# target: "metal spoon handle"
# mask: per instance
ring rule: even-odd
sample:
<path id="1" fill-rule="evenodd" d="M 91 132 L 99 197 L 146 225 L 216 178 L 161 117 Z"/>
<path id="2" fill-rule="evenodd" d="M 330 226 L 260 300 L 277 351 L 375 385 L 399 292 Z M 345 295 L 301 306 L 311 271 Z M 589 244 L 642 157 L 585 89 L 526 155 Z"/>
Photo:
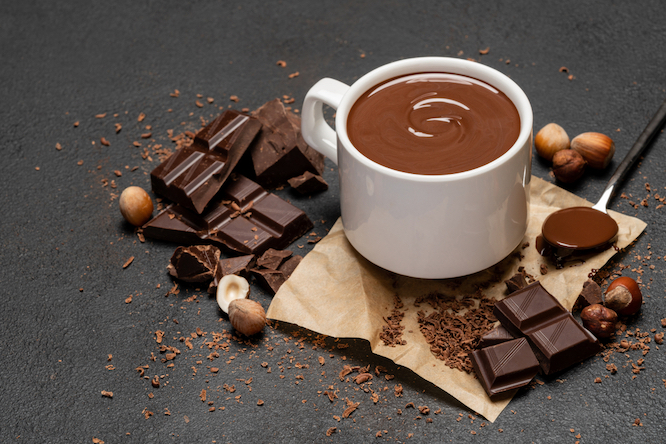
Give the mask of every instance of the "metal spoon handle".
<path id="1" fill-rule="evenodd" d="M 600 200 L 593 208 L 605 212 L 607 207 L 608 202 L 613 193 L 616 184 L 620 182 L 625 176 L 628 171 L 640 156 L 643 151 L 652 141 L 666 121 L 666 99 L 660 107 L 627 154 L 609 180 Z"/>

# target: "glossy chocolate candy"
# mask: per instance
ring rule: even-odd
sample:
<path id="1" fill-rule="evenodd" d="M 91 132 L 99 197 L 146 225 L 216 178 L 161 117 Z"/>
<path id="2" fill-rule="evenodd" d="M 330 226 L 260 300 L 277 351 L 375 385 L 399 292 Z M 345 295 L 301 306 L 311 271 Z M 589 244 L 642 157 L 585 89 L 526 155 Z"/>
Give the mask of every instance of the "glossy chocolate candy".
<path id="1" fill-rule="evenodd" d="M 196 135 L 192 145 L 179 149 L 151 172 L 152 191 L 167 198 L 183 207 L 201 214 L 222 186 L 261 128 L 261 123 L 256 119 L 233 110 L 227 110 Z"/>
<path id="2" fill-rule="evenodd" d="M 305 213 L 276 195 L 269 193 L 254 182 L 240 174 L 234 174 L 227 181 L 216 198 L 201 215 L 176 204 L 171 204 L 143 227 L 143 231 L 146 236 L 183 244 L 211 243 L 242 254 L 260 254 L 270 248 L 283 249 L 314 226 Z"/>

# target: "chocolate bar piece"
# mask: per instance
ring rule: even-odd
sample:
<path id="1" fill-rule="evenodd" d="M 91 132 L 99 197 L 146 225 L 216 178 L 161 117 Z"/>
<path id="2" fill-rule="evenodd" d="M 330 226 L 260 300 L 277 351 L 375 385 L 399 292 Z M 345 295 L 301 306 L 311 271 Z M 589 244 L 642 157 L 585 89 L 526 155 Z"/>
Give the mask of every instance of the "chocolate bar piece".
<path id="1" fill-rule="evenodd" d="M 252 269 L 251 271 L 258 283 L 268 290 L 275 294 L 281 286 L 291 275 L 303 258 L 299 255 L 290 257 L 293 252 L 286 250 L 280 250 L 268 249 L 257 261 L 257 268 Z"/>
<path id="2" fill-rule="evenodd" d="M 580 308 L 590 305 L 603 303 L 602 296 L 602 292 L 601 288 L 597 283 L 590 279 L 588 279 L 583 285 L 582 291 L 577 300 L 575 305 Z"/>
<path id="3" fill-rule="evenodd" d="M 305 173 L 299 176 L 289 179 L 288 182 L 291 187 L 301 194 L 305 195 L 325 191 L 328 189 L 328 185 L 324 179 L 319 175 L 314 174 L 307 170 Z"/>
<path id="4" fill-rule="evenodd" d="M 304 212 L 277 196 L 268 192 L 246 177 L 236 174 L 229 178 L 216 197 L 203 214 L 197 214 L 177 204 L 171 204 L 143 227 L 144 236 L 185 244 L 210 243 L 243 254 L 260 254 L 270 248 L 282 249 L 311 229 L 313 224 Z"/>
<path id="5" fill-rule="evenodd" d="M 516 274 L 507 280 L 504 281 L 507 287 L 509 294 L 510 294 L 523 288 L 528 285 L 524 274 L 520 273 L 516 273 Z"/>
<path id="6" fill-rule="evenodd" d="M 277 270 L 284 261 L 294 254 L 288 250 L 282 250 L 270 249 L 265 252 L 262 255 L 257 261 L 257 266 L 273 270 Z"/>
<path id="7" fill-rule="evenodd" d="M 515 339 L 513 335 L 501 325 L 500 325 L 485 333 L 481 338 L 478 347 L 480 348 L 492 346 Z"/>
<path id="8" fill-rule="evenodd" d="M 493 312 L 507 330 L 516 337 L 523 336 L 527 337 L 540 363 L 543 373 L 548 375 L 564 369 L 593 355 L 600 349 L 599 341 L 592 334 L 577 323 L 569 312 L 537 281 L 496 303 Z"/>
<path id="9" fill-rule="evenodd" d="M 486 392 L 490 396 L 527 385 L 537 375 L 539 368 L 539 364 L 526 338 L 518 338 L 479 350 L 473 351 L 471 355 L 472 364 Z"/>
<path id="10" fill-rule="evenodd" d="M 249 149 L 251 156 L 257 181 L 265 186 L 269 186 L 287 182 L 287 180 L 309 171 L 314 174 L 321 175 L 324 167 L 324 156 L 307 145 L 302 137 L 300 128 L 301 124 L 299 117 L 286 109 L 280 99 L 276 99 L 267 103 L 252 113 L 262 124 L 262 128 L 259 134 Z"/>
<path id="11" fill-rule="evenodd" d="M 223 259 L 219 261 L 211 282 L 207 291 L 211 294 L 216 294 L 219 283 L 223 276 L 230 274 L 235 274 L 240 276 L 247 277 L 251 268 L 255 261 L 255 255 L 250 254 L 241 256 Z"/>
<path id="12" fill-rule="evenodd" d="M 217 247 L 210 245 L 195 245 L 187 247 L 181 246 L 177 248 L 172 256 L 167 268 L 170 274 L 177 279 L 187 282 L 206 282 L 213 279 L 218 265 L 221 252 Z"/>
<path id="13" fill-rule="evenodd" d="M 561 318 L 543 327 L 528 334 L 527 338 L 533 346 L 534 353 L 539 361 L 544 374 L 549 375 L 565 369 L 595 354 L 601 349 L 596 337 L 586 329 L 575 321 L 571 315 L 561 317 Z"/>
<path id="14" fill-rule="evenodd" d="M 261 128 L 261 123 L 256 119 L 233 110 L 227 110 L 197 134 L 191 146 L 181 148 L 154 169 L 151 173 L 151 181 L 153 191 L 188 209 L 201 213 L 224 183 Z"/>

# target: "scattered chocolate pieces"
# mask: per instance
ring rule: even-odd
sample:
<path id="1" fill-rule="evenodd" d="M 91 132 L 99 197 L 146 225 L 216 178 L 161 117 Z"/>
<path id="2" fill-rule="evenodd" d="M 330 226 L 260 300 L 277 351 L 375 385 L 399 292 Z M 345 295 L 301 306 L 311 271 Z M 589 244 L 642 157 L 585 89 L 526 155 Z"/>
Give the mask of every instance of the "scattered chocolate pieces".
<path id="1" fill-rule="evenodd" d="M 501 324 L 488 332 L 482 336 L 479 342 L 478 347 L 480 348 L 492 346 L 515 339 L 515 337 L 505 328 Z"/>
<path id="2" fill-rule="evenodd" d="M 493 312 L 507 330 L 517 337 L 525 336 L 529 341 L 545 375 L 549 375 L 565 369 L 595 354 L 600 348 L 597 338 L 575 321 L 571 314 L 537 281 L 496 303 Z"/>
<path id="3" fill-rule="evenodd" d="M 194 245 L 189 247 L 178 247 L 172 256 L 170 262 L 167 267 L 170 275 L 186 282 L 206 282 L 213 279 L 219 262 L 221 252 L 217 247 L 210 245 Z"/>
<path id="4" fill-rule="evenodd" d="M 210 243 L 244 254 L 259 254 L 270 248 L 284 248 L 312 228 L 313 224 L 304 212 L 285 201 L 276 195 L 268 192 L 249 179 L 238 174 L 232 174 L 214 200 L 203 214 L 199 215 L 179 205 L 171 204 L 143 227 L 144 236 L 183 244 Z"/>
<path id="5" fill-rule="evenodd" d="M 602 296 L 602 292 L 601 288 L 597 283 L 590 279 L 588 279 L 583 285 L 581 293 L 576 301 L 575 306 L 581 308 L 590 305 L 599 304 L 603 304 Z"/>
<path id="6" fill-rule="evenodd" d="M 324 164 L 324 157 L 305 143 L 300 132 L 300 117 L 285 109 L 284 105 L 278 97 L 254 111 L 252 115 L 260 121 L 263 126 L 258 136 L 249 148 L 257 181 L 265 186 L 280 184 L 307 171 L 319 175 L 323 172 Z"/>
<path id="7" fill-rule="evenodd" d="M 151 179 L 153 191 L 166 197 L 180 205 L 201 214 L 225 182 L 238 162 L 258 133 L 261 126 L 260 122 L 254 118 L 229 109 L 208 125 L 195 136 L 192 145 L 181 148 L 169 157 L 151 172 Z"/>
<path id="8" fill-rule="evenodd" d="M 292 178 L 288 180 L 289 185 L 294 189 L 301 194 L 306 195 L 328 190 L 328 185 L 324 179 L 319 175 L 314 174 L 309 171 L 307 171 L 302 175 Z"/>
<path id="9" fill-rule="evenodd" d="M 527 282 L 523 273 L 517 273 L 509 279 L 505 281 L 509 294 L 519 290 L 527 286 Z"/>
<path id="10" fill-rule="evenodd" d="M 302 256 L 297 255 L 292 257 L 292 252 L 288 250 L 282 250 L 268 249 L 257 261 L 257 267 L 250 270 L 256 280 L 260 285 L 274 294 L 278 291 L 281 286 L 291 275 L 302 259 Z"/>

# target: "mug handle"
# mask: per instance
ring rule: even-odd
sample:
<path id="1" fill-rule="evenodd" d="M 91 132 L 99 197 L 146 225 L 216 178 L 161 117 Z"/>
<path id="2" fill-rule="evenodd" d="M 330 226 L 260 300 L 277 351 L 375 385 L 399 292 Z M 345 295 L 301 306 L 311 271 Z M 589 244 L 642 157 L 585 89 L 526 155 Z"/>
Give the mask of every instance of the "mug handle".
<path id="1" fill-rule="evenodd" d="M 302 110 L 302 135 L 307 144 L 331 160 L 337 165 L 338 161 L 337 152 L 337 139 L 336 134 L 332 127 L 326 123 L 323 114 L 323 103 L 337 110 L 338 107 L 343 97 L 348 90 L 349 86 L 336 80 L 329 78 L 323 78 L 314 85 L 308 92 L 305 97 Z"/>

